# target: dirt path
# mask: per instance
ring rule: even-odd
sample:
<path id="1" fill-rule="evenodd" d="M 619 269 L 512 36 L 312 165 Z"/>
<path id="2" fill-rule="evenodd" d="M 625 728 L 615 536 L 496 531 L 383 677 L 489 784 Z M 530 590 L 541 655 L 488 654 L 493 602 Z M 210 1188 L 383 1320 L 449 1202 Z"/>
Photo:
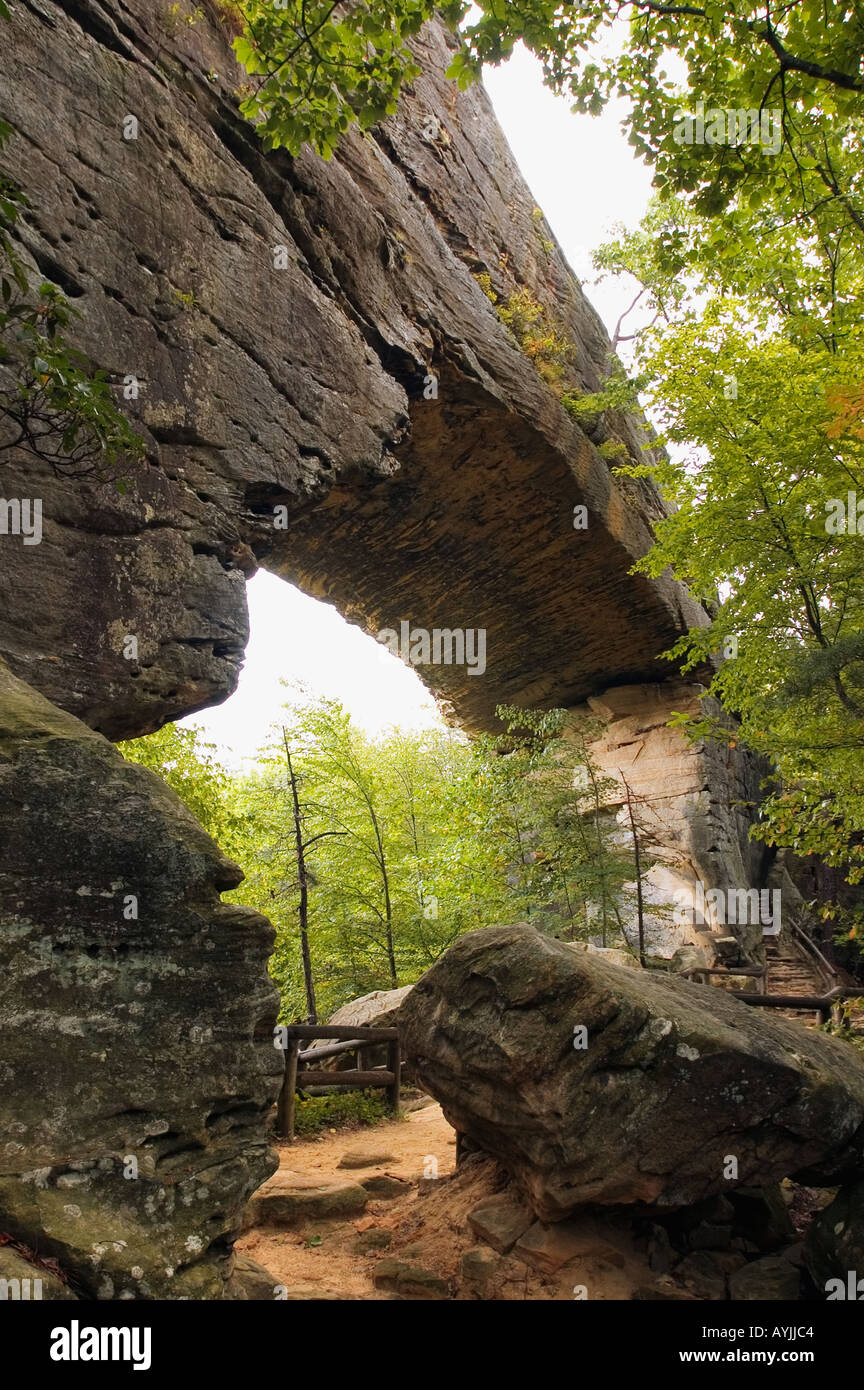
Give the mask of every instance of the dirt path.
<path id="1" fill-rule="evenodd" d="M 237 1250 L 264 1265 L 283 1284 L 310 1297 L 352 1299 L 387 1299 L 389 1294 L 374 1288 L 373 1277 L 375 1265 L 388 1252 L 382 1248 L 361 1254 L 356 1247 L 359 1234 L 373 1227 L 394 1232 L 409 1219 L 409 1213 L 418 1200 L 418 1186 L 395 1200 L 370 1200 L 364 1216 L 347 1220 L 314 1220 L 292 1228 L 257 1227 L 237 1242 Z M 395 1121 L 360 1130 L 341 1130 L 279 1146 L 280 1169 L 326 1179 L 357 1181 L 384 1174 L 416 1183 L 451 1173 L 455 1167 L 455 1133 L 443 1116 L 440 1106 L 434 1103 Z M 388 1160 L 359 1169 L 339 1168 L 343 1155 L 360 1151 L 373 1155 L 392 1155 Z M 320 1239 L 321 1244 L 309 1245 L 310 1240 Z"/>
<path id="2" fill-rule="evenodd" d="M 372 1192 L 362 1213 L 330 1219 L 306 1216 L 290 1225 L 258 1224 L 237 1243 L 237 1251 L 264 1266 L 285 1289 L 287 1299 L 384 1300 L 404 1295 L 375 1285 L 383 1279 L 382 1263 L 391 1260 L 421 1271 L 436 1287 L 426 1284 L 404 1296 L 465 1299 L 526 1300 L 573 1300 L 576 1284 L 590 1290 L 591 1299 L 629 1299 L 637 1288 L 653 1280 L 644 1253 L 635 1250 L 628 1224 L 584 1216 L 568 1223 L 568 1251 L 550 1264 L 531 1260 L 532 1267 L 513 1252 L 500 1258 L 480 1244 L 479 1254 L 495 1266 L 479 1286 L 467 1263 L 478 1258 L 478 1240 L 468 1221 L 469 1212 L 508 1185 L 507 1176 L 494 1161 L 477 1155 L 455 1170 L 455 1134 L 434 1102 L 398 1121 L 359 1130 L 344 1130 L 280 1147 L 280 1171 L 258 1194 L 270 1203 L 285 1183 L 294 1203 L 297 1188 L 314 1189 L 314 1200 L 337 1184 L 354 1186 L 387 1177 L 392 1190 L 382 1197 Z"/>
<path id="3" fill-rule="evenodd" d="M 356 1176 L 364 1178 L 380 1172 L 410 1180 L 435 1176 L 431 1171 L 424 1175 L 424 1166 L 431 1157 L 437 1162 L 437 1177 L 455 1169 L 456 1133 L 444 1118 L 440 1105 L 432 1103 L 397 1120 L 359 1129 L 344 1129 L 280 1146 L 281 1166 L 304 1173 L 349 1178 Z M 338 1166 L 344 1154 L 356 1151 L 393 1155 L 392 1161 L 352 1172 Z"/>

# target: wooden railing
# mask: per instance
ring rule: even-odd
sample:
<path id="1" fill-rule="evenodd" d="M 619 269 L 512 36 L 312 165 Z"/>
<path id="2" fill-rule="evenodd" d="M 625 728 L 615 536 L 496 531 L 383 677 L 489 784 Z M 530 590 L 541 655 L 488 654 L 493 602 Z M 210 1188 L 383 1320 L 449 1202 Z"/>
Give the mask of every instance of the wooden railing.
<path id="1" fill-rule="evenodd" d="M 797 922 L 791 920 L 789 924 L 791 938 L 811 957 L 816 968 L 825 983 L 833 987 L 837 987 L 840 977 L 840 971 L 824 955 L 816 944 Z"/>
<path id="2" fill-rule="evenodd" d="M 366 1028 L 327 1024 L 323 1025 L 291 1025 L 279 1030 L 285 1044 L 285 1076 L 277 1107 L 276 1134 L 289 1140 L 294 1139 L 296 1096 L 297 1090 L 312 1087 L 363 1089 L 377 1087 L 386 1088 L 388 1107 L 398 1114 L 400 1093 L 401 1055 L 398 1032 L 395 1028 Z M 357 1053 L 357 1069 L 342 1071 L 331 1071 L 308 1065 L 353 1051 Z M 387 1043 L 387 1062 L 385 1067 L 365 1068 L 364 1051 L 376 1043 Z M 324 1047 L 300 1050 L 300 1042 L 320 1039 L 335 1040 Z"/>
<path id="3" fill-rule="evenodd" d="M 772 1008 L 781 1008 L 805 1011 L 816 1011 L 819 1023 L 823 1024 L 830 1020 L 832 1007 L 845 999 L 859 998 L 864 997 L 864 985 L 854 988 L 846 988 L 838 987 L 821 996 L 795 996 L 749 995 L 745 993 L 736 993 L 735 997 L 741 1001 L 753 1005 Z"/>

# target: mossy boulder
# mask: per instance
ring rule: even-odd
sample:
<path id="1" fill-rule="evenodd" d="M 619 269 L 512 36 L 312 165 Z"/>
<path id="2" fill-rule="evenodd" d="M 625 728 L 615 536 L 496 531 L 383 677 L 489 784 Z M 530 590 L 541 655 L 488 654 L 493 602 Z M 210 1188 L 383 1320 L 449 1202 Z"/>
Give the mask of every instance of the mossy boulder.
<path id="1" fill-rule="evenodd" d="M 421 1084 L 440 1101 L 449 1122 L 510 1169 L 542 1221 L 558 1221 L 583 1205 L 636 1203 L 676 1209 L 742 1185 L 762 1188 L 819 1163 L 826 1181 L 862 1171 L 864 1136 L 864 1059 L 845 1043 L 743 1004 L 727 993 L 661 973 L 624 969 L 588 952 L 579 952 L 523 924 L 475 931 L 459 939 L 416 984 L 399 1014 L 400 1033 Z"/>

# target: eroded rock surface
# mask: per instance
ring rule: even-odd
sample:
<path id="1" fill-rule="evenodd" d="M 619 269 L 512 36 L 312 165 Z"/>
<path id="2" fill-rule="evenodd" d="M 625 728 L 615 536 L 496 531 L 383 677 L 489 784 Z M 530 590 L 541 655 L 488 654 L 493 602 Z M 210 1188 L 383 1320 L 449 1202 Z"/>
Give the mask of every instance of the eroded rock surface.
<path id="1" fill-rule="evenodd" d="M 217 1298 L 222 1294 L 231 1242 L 249 1194 L 276 1168 L 263 1123 L 282 1080 L 282 1060 L 271 1040 L 279 1000 L 265 970 L 274 935 L 268 922 L 252 910 L 221 903 L 219 893 L 238 884 L 241 871 L 222 855 L 173 792 L 148 770 L 128 763 L 106 740 L 20 682 L 0 663 L 0 1075 L 4 1115 L 0 1145 L 0 1228 L 43 1255 L 56 1258 L 75 1291 L 84 1297 Z"/>
<path id="2" fill-rule="evenodd" d="M 417 984 L 399 1014 L 403 1045 L 421 1083 L 439 1100 L 449 1121 L 507 1166 L 518 1179 L 540 1220 L 558 1221 L 583 1205 L 638 1203 L 677 1208 L 750 1182 L 762 1186 L 822 1161 L 834 1177 L 864 1169 L 864 1065 L 842 1041 L 804 1031 L 793 1022 L 770 1018 L 718 991 L 658 974 L 624 969 L 519 925 L 478 930 L 458 940 Z"/>
<path id="3" fill-rule="evenodd" d="M 5 160 L 34 204 L 21 236 L 35 270 L 62 285 L 79 315 L 75 335 L 117 387 L 134 375 L 140 395 L 127 406 L 147 438 L 151 465 L 125 495 L 50 478 L 32 462 L 4 466 L 4 485 L 15 495 L 44 497 L 44 542 L 0 548 L 0 647 L 15 673 L 111 737 L 132 736 L 232 691 L 246 638 L 244 576 L 260 561 L 374 631 L 406 621 L 426 629 L 484 628 L 488 637 L 485 677 L 453 664 L 423 668 L 430 686 L 452 702 L 464 724 L 488 727 L 497 703 L 572 703 L 612 681 L 658 679 L 669 671 L 657 654 L 704 614 L 679 584 L 629 575 L 663 509 L 650 484 L 615 478 L 597 446 L 614 438 L 640 462 L 646 437 L 639 421 L 619 416 L 587 433 L 570 417 L 519 347 L 475 277 L 487 275 L 500 304 L 521 289 L 546 308 L 573 349 L 561 386 L 591 392 L 608 373 L 609 340 L 535 208 L 480 85 L 463 94 L 443 76 L 453 40 L 434 23 L 417 39 L 424 70 L 392 119 L 366 136 L 350 133 L 333 160 L 263 153 L 236 105 L 244 76 L 232 59 L 229 34 L 209 2 L 188 25 L 147 0 L 41 0 L 19 5 L 3 32 L 1 113 L 16 129 Z M 139 637 L 138 662 L 123 657 L 128 633 Z M 573 529 L 576 505 L 588 507 L 588 529 Z M 437 397 L 423 399 L 427 375 L 437 379 Z M 138 121 L 136 139 L 124 139 L 128 114 Z"/>
<path id="4" fill-rule="evenodd" d="M 728 743 L 711 739 L 692 743 L 668 723 L 677 712 L 694 717 L 722 717 L 721 705 L 697 685 L 684 680 L 671 679 L 653 684 L 619 685 L 592 696 L 571 715 L 576 729 L 584 715 L 603 721 L 603 732 L 590 748 L 601 771 L 618 785 L 607 804 L 617 808 L 623 843 L 631 839 L 626 787 L 636 807 L 643 858 L 652 864 L 643 878 L 647 953 L 670 958 L 680 946 L 704 945 L 710 954 L 717 935 L 732 934 L 748 960 L 761 956 L 763 929 L 756 913 L 741 913 L 742 921 L 718 921 L 705 914 L 706 895 L 714 888 L 725 894 L 765 881 L 766 848 L 748 837 L 754 807 L 760 799 L 760 777 L 766 772 L 730 738 Z M 788 879 L 783 889 L 783 909 L 788 913 L 797 894 Z M 635 911 L 627 929 L 628 941 L 637 940 Z"/>

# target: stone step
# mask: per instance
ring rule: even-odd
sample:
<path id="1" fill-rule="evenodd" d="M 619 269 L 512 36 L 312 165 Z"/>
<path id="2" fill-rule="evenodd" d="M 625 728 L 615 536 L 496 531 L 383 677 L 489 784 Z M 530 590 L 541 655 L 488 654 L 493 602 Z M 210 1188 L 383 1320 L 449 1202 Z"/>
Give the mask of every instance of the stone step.
<path id="1" fill-rule="evenodd" d="M 294 1225 L 302 1221 L 352 1218 L 364 1212 L 370 1196 L 363 1186 L 350 1181 L 310 1176 L 282 1169 L 261 1187 L 249 1203 L 246 1215 L 246 1227 L 258 1225 Z"/>

